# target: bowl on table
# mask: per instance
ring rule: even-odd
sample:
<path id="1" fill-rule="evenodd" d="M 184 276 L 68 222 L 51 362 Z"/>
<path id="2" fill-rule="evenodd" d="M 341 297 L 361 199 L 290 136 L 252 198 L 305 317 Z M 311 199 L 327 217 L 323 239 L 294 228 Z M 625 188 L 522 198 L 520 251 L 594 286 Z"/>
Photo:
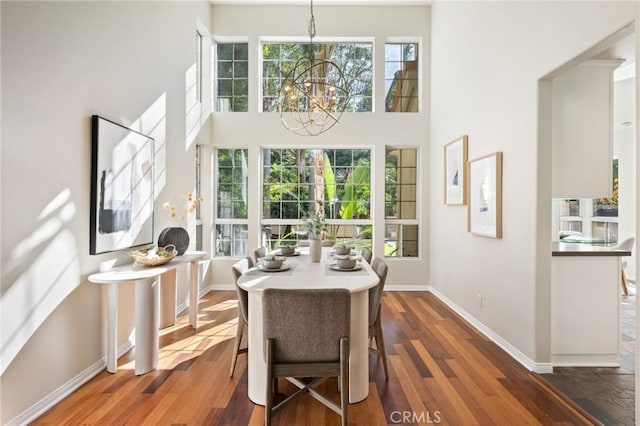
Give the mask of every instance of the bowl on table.
<path id="1" fill-rule="evenodd" d="M 352 269 L 355 267 L 356 263 L 356 259 L 355 258 L 343 257 L 345 258 L 341 257 L 340 258 L 336 258 L 336 263 L 339 269 Z"/>
<path id="2" fill-rule="evenodd" d="M 268 255 L 260 259 L 262 264 L 264 268 L 269 269 L 280 269 L 284 263 L 284 259 L 285 258 L 274 255 Z"/>
<path id="3" fill-rule="evenodd" d="M 281 255 L 293 255 L 295 252 L 296 246 L 292 246 L 284 245 L 279 247 Z"/>
<path id="4" fill-rule="evenodd" d="M 336 254 L 341 255 L 346 255 L 350 254 L 352 247 L 350 246 L 336 245 L 334 247 Z"/>

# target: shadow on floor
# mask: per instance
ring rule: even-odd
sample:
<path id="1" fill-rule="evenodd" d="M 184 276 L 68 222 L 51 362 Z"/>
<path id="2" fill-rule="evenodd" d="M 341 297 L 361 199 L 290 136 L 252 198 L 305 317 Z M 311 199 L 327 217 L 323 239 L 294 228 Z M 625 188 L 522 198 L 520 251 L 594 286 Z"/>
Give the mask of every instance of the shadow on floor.
<path id="1" fill-rule="evenodd" d="M 635 426 L 635 346 L 636 342 L 635 311 L 636 285 L 629 283 L 629 296 L 621 296 L 621 351 L 618 358 L 621 367 L 613 368 L 566 367 L 557 367 L 552 374 L 545 374 L 541 376 L 605 425 Z"/>

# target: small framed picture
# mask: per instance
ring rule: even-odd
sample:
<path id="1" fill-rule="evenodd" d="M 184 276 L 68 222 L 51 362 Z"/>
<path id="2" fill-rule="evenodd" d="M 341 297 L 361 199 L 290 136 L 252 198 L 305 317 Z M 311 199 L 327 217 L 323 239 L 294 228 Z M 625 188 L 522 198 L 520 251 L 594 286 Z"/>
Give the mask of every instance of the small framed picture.
<path id="1" fill-rule="evenodd" d="M 468 188 L 468 231 L 474 234 L 494 238 L 502 238 L 502 152 L 496 152 L 468 162 L 469 183 Z"/>
<path id="2" fill-rule="evenodd" d="M 444 203 L 448 205 L 463 205 L 467 204 L 467 193 L 466 189 L 467 183 L 467 174 L 466 170 L 468 146 L 468 136 L 464 135 L 459 138 L 449 143 L 444 146 L 444 180 L 445 184 L 444 191 Z"/>

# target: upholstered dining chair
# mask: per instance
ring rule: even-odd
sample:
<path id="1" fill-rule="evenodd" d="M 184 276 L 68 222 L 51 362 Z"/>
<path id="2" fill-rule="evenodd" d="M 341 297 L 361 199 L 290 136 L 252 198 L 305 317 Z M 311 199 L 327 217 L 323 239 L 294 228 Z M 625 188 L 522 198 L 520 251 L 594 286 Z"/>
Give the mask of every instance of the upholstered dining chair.
<path id="1" fill-rule="evenodd" d="M 262 299 L 263 313 L 264 347 L 267 365 L 266 384 L 265 424 L 270 426 L 272 416 L 287 404 L 307 393 L 341 416 L 343 426 L 347 426 L 348 420 L 347 412 L 349 389 L 348 371 L 351 310 L 351 296 L 348 290 L 334 289 L 295 290 L 267 288 L 263 293 Z M 340 386 L 340 405 L 314 389 L 330 377 L 338 377 Z M 279 377 L 284 377 L 300 389 L 274 406 L 273 398 Z M 298 378 L 314 378 L 303 381 Z"/>
<path id="2" fill-rule="evenodd" d="M 367 249 L 366 247 L 361 250 L 361 255 L 366 262 L 370 264 L 372 259 L 372 252 L 368 247 Z"/>
<path id="3" fill-rule="evenodd" d="M 625 270 L 628 264 L 628 261 L 621 257 L 621 281 L 622 291 L 623 295 L 628 295 L 628 291 L 626 279 Z M 634 246 L 635 241 L 635 237 L 631 237 L 624 240 L 615 246 L 615 248 L 623 250 L 627 250 L 632 251 Z"/>
<path id="4" fill-rule="evenodd" d="M 248 292 L 240 287 L 238 284 L 238 280 L 241 275 L 252 267 L 254 263 L 250 257 L 244 257 L 232 266 L 232 271 L 234 276 L 236 289 L 238 300 L 238 312 L 239 310 L 237 330 L 231 362 L 230 377 L 233 377 L 238 355 L 249 352 L 247 346 L 241 348 L 242 339 L 248 329 Z"/>
<path id="5" fill-rule="evenodd" d="M 372 268 L 380 279 L 377 285 L 369 290 L 369 339 L 375 340 L 375 347 L 369 347 L 369 352 L 379 357 L 382 361 L 386 380 L 388 380 L 388 370 L 386 353 L 382 326 L 381 311 L 381 300 L 388 272 L 388 266 L 384 260 L 379 257 L 375 257 L 371 264 Z"/>
<path id="6" fill-rule="evenodd" d="M 259 247 L 258 249 L 254 250 L 254 258 L 255 264 L 258 264 L 259 263 L 259 259 L 266 256 L 266 249 L 263 245 L 263 247 Z"/>

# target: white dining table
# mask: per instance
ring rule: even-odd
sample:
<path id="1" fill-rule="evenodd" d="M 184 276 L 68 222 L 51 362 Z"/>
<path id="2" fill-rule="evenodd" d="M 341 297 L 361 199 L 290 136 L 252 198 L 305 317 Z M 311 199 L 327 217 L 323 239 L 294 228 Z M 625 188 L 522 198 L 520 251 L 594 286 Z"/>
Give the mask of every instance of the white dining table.
<path id="1" fill-rule="evenodd" d="M 313 263 L 305 249 L 300 249 L 300 255 L 287 257 L 286 262 L 292 268 L 281 272 L 264 272 L 255 267 L 241 275 L 238 281 L 239 286 L 249 292 L 248 385 L 248 397 L 256 404 L 264 405 L 266 388 L 266 362 L 263 349 L 263 332 L 262 293 L 265 288 L 292 289 L 348 289 L 351 293 L 351 315 L 349 367 L 349 403 L 358 403 L 368 397 L 369 383 L 368 318 L 368 290 L 379 282 L 379 278 L 366 261 L 357 262 L 362 268 L 354 271 L 335 271 L 329 267 L 336 262 L 332 258 L 332 248 L 324 247 L 321 262 Z"/>

